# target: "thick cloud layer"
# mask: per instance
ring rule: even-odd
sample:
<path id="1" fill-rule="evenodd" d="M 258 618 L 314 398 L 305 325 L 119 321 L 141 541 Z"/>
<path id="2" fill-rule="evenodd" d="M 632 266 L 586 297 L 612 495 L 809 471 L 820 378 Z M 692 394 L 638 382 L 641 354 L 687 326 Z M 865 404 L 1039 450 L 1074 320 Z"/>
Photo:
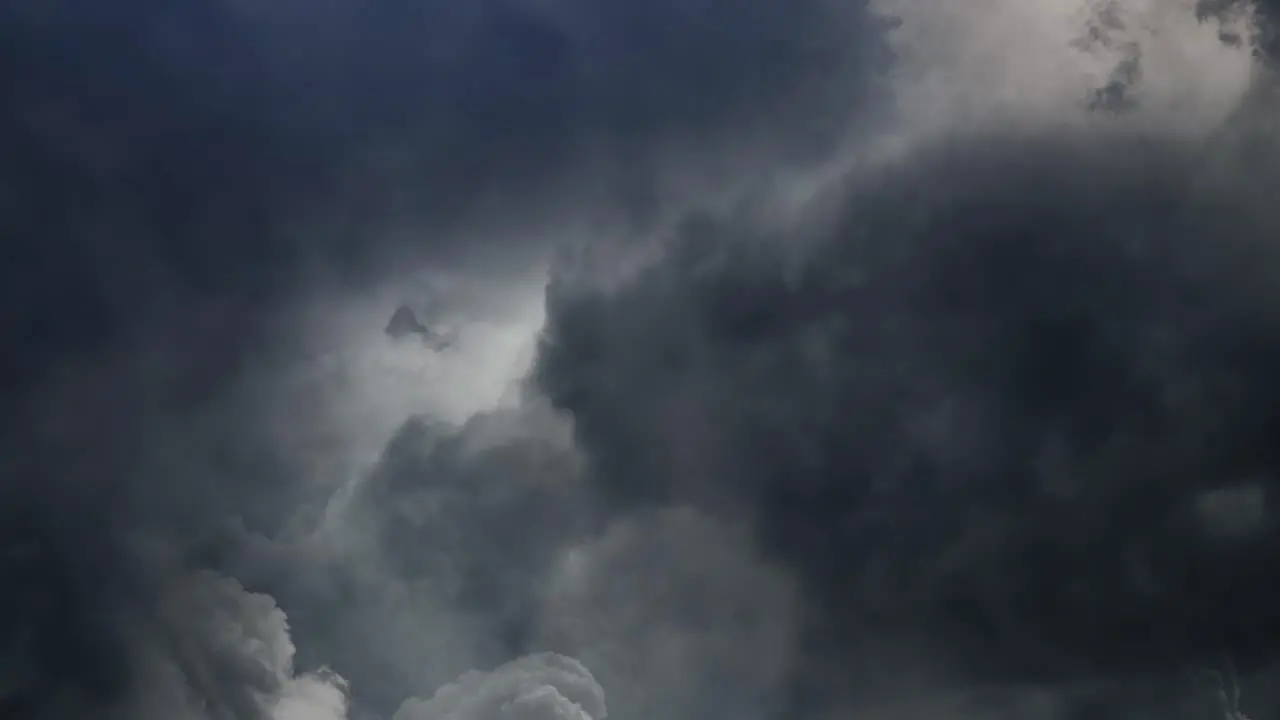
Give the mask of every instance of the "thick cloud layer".
<path id="1" fill-rule="evenodd" d="M 1267 194 L 1278 168 L 1266 29 L 1271 6 L 1190 0 L 904 1 L 605 2 L 598 0 L 303 2 L 68 2 L 0 8 L 0 327 L 8 344 L 0 365 L 0 716 L 37 720 L 87 717 L 298 720 L 602 719 L 627 719 L 893 717 L 1223 713 L 1210 672 L 1235 658 L 1246 713 L 1271 713 L 1277 648 L 1275 393 L 1274 212 Z M 457 341 L 439 350 L 386 337 L 386 322 L 400 305 Z"/>
<path id="2" fill-rule="evenodd" d="M 813 655 L 838 665 L 860 691 L 891 688 L 920 667 L 967 680 L 1020 682 L 1161 674 L 1209 662 L 1226 651 L 1251 664 L 1270 660 L 1279 637 L 1273 498 L 1277 468 L 1272 372 L 1277 311 L 1268 277 L 1276 259 L 1270 209 L 1256 189 L 1264 178 L 1206 171 L 1221 158 L 1217 147 L 1100 131 L 1077 136 L 961 137 L 918 152 L 902 164 L 849 182 L 840 219 L 816 237 L 759 237 L 732 218 L 692 221 L 661 259 L 631 283 L 604 293 L 553 287 L 538 377 L 558 406 L 571 411 L 594 470 L 618 502 L 693 503 L 713 511 L 751 517 L 769 554 L 799 572 L 812 604 Z"/>
<path id="3" fill-rule="evenodd" d="M 265 3 L 209 0 L 181 5 L 132 0 L 109 6 L 87 2 L 9 4 L 0 13 L 1 118 L 0 323 L 7 344 L 0 375 L 4 563 L 0 572 L 5 712 L 23 717 L 131 716 L 165 682 L 193 715 L 247 717 L 273 710 L 252 699 L 273 694 L 291 670 L 258 675 L 184 670 L 183 644 L 201 665 L 209 642 L 236 627 L 239 606 L 171 629 L 176 638 L 142 654 L 138 645 L 167 626 L 157 613 L 163 589 L 205 567 L 244 564 L 234 527 L 272 539 L 300 531 L 328 501 L 333 482 L 316 482 L 295 438 L 279 427 L 301 408 L 276 404 L 309 357 L 312 325 L 298 325 L 319 296 L 364 290 L 424 259 L 446 272 L 522 275 L 546 253 L 552 215 L 643 212 L 672 173 L 711 171 L 734 146 L 788 161 L 800 150 L 814 157 L 868 93 L 867 66 L 880 52 L 875 24 L 863 4 L 789 3 L 648 4 L 495 2 Z M 192 585 L 192 613 L 224 592 L 202 582 Z M 291 613 L 304 620 L 323 600 L 301 596 Z M 294 571 L 325 573 L 328 559 Z M 317 633 L 340 620 L 329 617 L 308 626 Z M 479 525 L 459 542 L 487 540 Z M 151 558 L 150 547 L 164 548 L 165 562 Z M 368 500 L 377 512 L 395 502 Z M 461 514 L 481 511 L 460 500 Z"/>
<path id="4" fill-rule="evenodd" d="M 696 145 L 741 146 L 730 137 L 763 131 L 781 151 L 836 131 L 868 89 L 867 59 L 880 52 L 875 24 L 863 3 L 727 3 L 630 6 L 610 3 L 489 1 L 462 9 L 432 0 L 382 3 L 264 3 L 206 0 L 178 8 L 145 0 L 104 7 L 88 2 L 9 6 L 3 11 L 5 84 L 6 228 L 13 260 L 63 292 L 62 308 L 94 331 L 164 290 L 242 296 L 284 291 L 300 271 L 335 264 L 359 267 L 383 252 L 438 255 L 443 244 L 464 251 L 444 230 L 483 211 L 499 214 L 490 224 L 509 230 L 562 192 L 574 197 L 629 176 L 617 191 L 632 196 L 653 182 L 649 158 Z M 6 273 L 7 308 L 45 292 Z M 518 244 L 500 251 L 527 261 Z M 406 233 L 416 235 L 416 248 L 400 247 Z M 40 327 L 60 328 L 55 312 Z"/>

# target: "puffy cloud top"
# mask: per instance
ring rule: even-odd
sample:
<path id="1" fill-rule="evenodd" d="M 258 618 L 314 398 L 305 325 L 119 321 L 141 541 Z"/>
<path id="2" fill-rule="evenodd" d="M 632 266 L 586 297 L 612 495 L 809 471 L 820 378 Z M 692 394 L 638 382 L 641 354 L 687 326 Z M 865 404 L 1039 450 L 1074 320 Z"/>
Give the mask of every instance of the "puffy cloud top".
<path id="1" fill-rule="evenodd" d="M 392 720 L 600 720 L 607 716 L 603 690 L 584 666 L 575 660 L 550 652 L 522 658 L 503 665 L 489 672 L 473 671 L 462 676 L 454 683 L 441 687 L 429 700 L 407 699 Z"/>

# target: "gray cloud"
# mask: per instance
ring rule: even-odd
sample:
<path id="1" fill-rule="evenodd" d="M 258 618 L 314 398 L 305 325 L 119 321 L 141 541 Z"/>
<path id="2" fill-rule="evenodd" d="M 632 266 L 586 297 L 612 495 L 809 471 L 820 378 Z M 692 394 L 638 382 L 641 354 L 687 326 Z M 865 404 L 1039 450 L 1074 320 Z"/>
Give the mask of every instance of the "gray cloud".
<path id="1" fill-rule="evenodd" d="M 236 581 L 203 572 L 173 580 L 162 592 L 160 605 L 153 610 L 165 631 L 154 641 L 168 650 L 156 671 L 166 671 L 168 657 L 176 658 L 185 685 L 187 708 L 170 707 L 144 711 L 146 718 L 154 711 L 159 716 L 264 717 L 276 720 L 343 720 L 346 716 L 346 688 L 342 678 L 323 672 L 296 675 L 293 668 L 294 649 L 284 614 L 270 597 L 247 592 Z M 158 688 L 150 685 L 140 701 L 150 703 L 157 701 Z M 182 699 L 176 687 L 172 700 Z"/>
<path id="2" fill-rule="evenodd" d="M 954 137 L 919 149 L 891 166 L 848 179 L 840 218 L 811 237 L 767 236 L 730 216 L 692 221 L 652 267 L 610 292 L 553 285 L 538 379 L 559 407 L 573 412 L 579 439 L 615 502 L 695 503 L 711 512 L 752 518 L 763 552 L 798 573 L 812 611 L 802 662 L 838 668 L 832 682 L 852 693 L 910 693 L 923 672 L 938 681 L 1007 683 L 1160 676 L 1228 650 L 1250 663 L 1265 662 L 1275 651 L 1274 536 L 1265 530 L 1229 547 L 1204 543 L 1195 518 L 1201 492 L 1230 488 L 1244 476 L 1269 489 L 1273 475 L 1270 353 L 1274 352 L 1270 207 L 1253 191 L 1262 180 L 1225 155 L 1223 147 L 1100 126 L 1049 135 Z M 1246 133 L 1251 153 L 1266 153 L 1274 138 L 1253 134 L 1246 122 L 1225 134 Z"/>
<path id="3" fill-rule="evenodd" d="M 332 296 L 363 291 L 424 262 L 438 273 L 524 276 L 559 239 L 558 213 L 647 215 L 667 177 L 699 166 L 707 177 L 736 149 L 796 162 L 816 158 L 870 92 L 867 68 L 881 52 L 876 21 L 862 3 L 711 3 L 703 6 L 566 2 L 251 3 L 210 1 L 176 7 L 140 0 L 104 7 L 76 0 L 1 9 L 0 205 L 0 321 L 7 347 L 0 365 L 0 470 L 3 474 L 0 585 L 3 714 L 20 718 L 187 713 L 194 717 L 267 717 L 279 699 L 290 718 L 307 712 L 306 672 L 331 661 L 371 687 L 354 705 L 393 709 L 409 692 L 424 695 L 465 668 L 502 662 L 498 627 L 517 626 L 524 586 L 561 533 L 556 491 L 510 489 L 491 498 L 464 483 L 530 473 L 541 451 L 520 439 L 512 451 L 455 447 L 418 460 L 409 446 L 435 431 L 406 428 L 339 520 L 314 539 L 336 481 L 313 478 L 302 443 L 317 437 L 283 427 L 304 405 L 288 385 L 313 362 L 306 313 Z M 308 637 L 299 640 L 302 675 L 287 667 L 283 625 L 261 589 L 277 594 Z M 455 536 L 401 512 L 413 499 L 458 516 Z M 168 620 L 160 613 L 172 583 L 181 584 L 187 616 Z M 458 620 L 457 641 L 426 642 L 450 617 Z M 205 572 L 234 573 L 249 592 L 206 579 Z M 459 654 L 430 667 L 409 665 L 446 648 Z M 545 538 L 493 537 L 508 524 Z M 454 484 L 418 488 L 439 473 L 454 474 Z M 412 542 L 443 543 L 423 559 Z M 548 507 L 546 518 L 518 504 L 536 500 Z M 307 387 L 320 393 L 341 382 L 328 377 Z M 435 599 L 438 616 L 414 604 Z M 227 632 L 245 641 L 224 647 Z"/>
<path id="4" fill-rule="evenodd" d="M 534 407 L 523 411 L 498 411 L 478 415 L 457 431 L 446 425 L 408 423 L 391 442 L 375 470 L 334 505 L 319 538 L 323 557 L 337 557 L 342 590 L 321 605 L 305 585 L 301 594 L 282 587 L 282 595 L 314 609 L 306 628 L 317 641 L 312 650 L 363 689 L 364 697 L 388 713 L 407 695 L 426 693 L 472 666 L 491 666 L 530 649 L 536 589 L 558 546 L 589 531 L 594 519 L 582 484 L 581 461 L 555 418 Z"/>
<path id="5" fill-rule="evenodd" d="M 547 717 L 610 717 L 830 717 L 844 713 L 1053 715 L 1177 707 L 1194 691 L 1178 665 L 1212 665 L 1228 649 L 1246 672 L 1245 711 L 1263 716 L 1275 644 L 1274 601 L 1274 501 L 1270 183 L 1276 160 L 1265 81 L 1253 84 L 1248 33 L 1233 47 L 1230 21 L 1197 22 L 1192 3 L 1119 2 L 1106 42 L 1083 46 L 1094 4 L 991 1 L 977 10 L 945 2 L 604 2 L 541 0 L 293 3 L 131 1 L 108 8 L 77 0 L 0 9 L 0 156 L 0 323 L 7 341 L 0 377 L 0 716 L 23 718 L 134 717 L 399 720 Z M 420 272 L 456 283 L 424 316 L 456 326 L 459 344 L 446 355 L 395 345 L 381 330 Z M 556 269 L 534 376 L 501 394 L 540 315 L 521 307 L 522 286 L 567 245 L 566 257 L 608 262 Z M 1089 99 L 1115 79 L 1132 102 L 1113 117 L 1088 112 Z"/>
<path id="6" fill-rule="evenodd" d="M 505 664 L 487 673 L 474 671 L 463 675 L 456 682 L 443 686 L 429 699 L 408 699 L 396 713 L 392 720 L 596 720 L 608 716 L 603 691 L 590 672 L 576 660 L 549 653 L 524 657 Z"/>
<path id="7" fill-rule="evenodd" d="M 609 524 L 598 536 L 562 551 L 540 597 L 537 642 L 573 655 L 589 666 L 606 690 L 618 719 L 661 717 L 677 719 L 717 716 L 744 718 L 772 718 L 782 709 L 790 677 L 799 611 L 798 595 L 789 575 L 754 555 L 750 539 L 741 529 L 684 507 L 633 514 Z"/>

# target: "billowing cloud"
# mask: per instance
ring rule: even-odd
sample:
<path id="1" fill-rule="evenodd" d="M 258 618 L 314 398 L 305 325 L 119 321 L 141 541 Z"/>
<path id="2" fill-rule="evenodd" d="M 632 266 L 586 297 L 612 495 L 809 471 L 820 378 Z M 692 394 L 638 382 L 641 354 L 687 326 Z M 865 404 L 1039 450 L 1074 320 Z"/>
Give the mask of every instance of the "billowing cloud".
<path id="1" fill-rule="evenodd" d="M 156 643 L 169 646 L 187 683 L 192 708 L 185 713 L 172 707 L 168 716 L 216 717 L 261 717 L 273 720 L 342 720 L 346 719 L 346 688 L 342 678 L 322 671 L 295 675 L 293 664 L 294 649 L 284 614 L 269 596 L 246 592 L 237 581 L 201 572 L 175 581 L 161 596 L 161 605 L 154 609 L 163 626 Z"/>
<path id="2" fill-rule="evenodd" d="M 10 561 L 27 566 L 5 574 L 27 596 L 25 604 L 7 603 L 6 677 L 0 703 L 16 717 L 47 718 L 80 717 L 94 714 L 111 718 L 176 718 L 195 720 L 235 718 L 270 720 L 346 720 L 347 688 L 342 678 L 321 668 L 313 672 L 296 672 L 294 665 L 295 650 L 285 615 L 270 596 L 248 592 L 235 580 L 204 571 L 187 572 L 172 566 L 147 578 L 135 578 L 134 594 L 146 590 L 149 604 L 126 605 L 118 582 L 104 587 L 80 587 L 82 606 L 70 605 L 55 577 L 32 577 L 49 548 L 34 545 L 25 548 L 32 557 Z"/>
<path id="3" fill-rule="evenodd" d="M 608 716 L 603 690 L 588 670 L 576 660 L 550 653 L 522 657 L 488 672 L 473 671 L 442 687 L 429 699 L 408 699 L 397 711 L 392 720 L 598 720 Z"/>
<path id="4" fill-rule="evenodd" d="M 384 287 L 420 270 L 493 287 L 529 278 L 570 225 L 655 213 L 672 187 L 705 188 L 729 158 L 771 154 L 783 163 L 803 149 L 811 160 L 869 94 L 868 65 L 879 53 L 877 24 L 863 3 L 714 3 L 702 6 L 519 2 L 261 3 L 209 0 L 177 7 L 141 0 L 104 7 L 77 0 L 0 9 L 4 111 L 0 120 L 1 324 L 7 347 L 0 365 L 0 472 L 3 476 L 2 698 L 19 718 L 125 714 L 172 695 L 164 713 L 208 701 L 190 712 L 246 718 L 269 695 L 290 717 L 331 699 L 299 678 L 329 662 L 362 680 L 381 673 L 359 661 L 385 653 L 394 668 L 382 705 L 423 693 L 469 666 L 499 663 L 478 648 L 508 606 L 501 551 L 551 552 L 543 544 L 488 537 L 517 515 L 516 499 L 470 498 L 470 479 L 525 474 L 533 456 L 462 447 L 451 461 L 459 480 L 441 491 L 457 543 L 429 550 L 433 566 L 396 538 L 353 538 L 355 526 L 373 533 L 399 505 L 376 492 L 422 494 L 414 480 L 434 479 L 439 459 L 392 481 L 402 439 L 348 507 L 341 498 L 406 418 L 423 412 L 455 424 L 499 399 L 529 337 L 511 337 L 513 323 L 476 320 L 489 299 L 449 310 L 461 333 L 457 353 L 426 359 L 380 341 L 386 312 L 416 297 L 389 298 Z M 261 651 L 282 669 L 283 639 L 254 637 L 216 652 L 241 655 L 252 671 L 196 684 L 169 650 L 143 651 L 172 580 L 210 571 L 233 574 L 257 592 L 269 586 L 311 638 L 298 640 L 302 675 L 262 668 Z M 394 622 L 441 628 L 468 599 L 451 591 L 407 592 L 460 550 L 464 591 L 487 598 L 472 611 L 478 631 L 459 630 L 447 678 L 407 666 L 433 650 Z M 186 605 L 220 627 L 251 627 L 258 600 L 218 602 L 232 590 L 193 580 Z M 387 645 L 345 657 L 318 657 L 328 628 L 374 628 Z M 189 657 L 204 658 L 224 630 L 175 629 Z M 404 611 L 380 616 L 377 603 L 344 605 L 345 572 L 360 592 Z M 353 314 L 368 319 L 373 340 L 350 325 Z M 400 530 L 435 543 L 442 529 Z M 359 573 L 344 560 L 368 548 Z M 414 603 L 439 597 L 438 615 Z M 273 579 L 253 569 L 286 565 Z M 537 531 L 551 521 L 528 512 Z"/>
<path id="5" fill-rule="evenodd" d="M 0 8 L 0 238 L 0 715 L 27 720 L 172 717 L 195 720 L 462 720 L 568 718 L 611 718 L 1044 716 L 1230 711 L 1202 679 L 1237 662 L 1244 713 L 1266 716 L 1277 653 L 1275 382 L 1275 138 L 1270 3 L 1100 0 L 627 2 L 549 0 L 158 3 L 65 1 Z M 457 339 L 447 350 L 396 341 L 382 330 L 400 305 Z"/>
<path id="6" fill-rule="evenodd" d="M 1276 469 L 1270 362 L 1276 306 L 1268 278 L 1276 263 L 1273 212 L 1257 190 L 1265 180 L 1231 146 L 1265 156 L 1275 142 L 1243 118 L 1210 141 L 1102 121 L 1049 133 L 955 134 L 846 180 L 834 219 L 802 234 L 762 233 L 734 215 L 691 221 L 650 268 L 610 290 L 553 284 L 537 378 L 558 406 L 573 413 L 578 438 L 610 494 L 622 502 L 693 503 L 711 512 L 750 518 L 762 552 L 798 573 L 811 609 L 801 660 L 848 694 L 909 692 L 919 684 L 1058 682 L 1171 674 L 1230 652 L 1249 665 L 1266 661 L 1276 647 L 1274 536 L 1264 523 Z M 1254 529 L 1223 545 L 1203 533 L 1205 514 Z"/>
<path id="7" fill-rule="evenodd" d="M 352 683 L 360 706 L 387 716 L 409 695 L 425 696 L 471 667 L 491 667 L 535 648 L 533 635 L 538 617 L 538 590 L 560 547 L 590 533 L 597 520 L 586 488 L 581 456 L 573 446 L 567 421 L 542 403 L 480 412 L 459 427 L 443 420 L 415 419 L 402 426 L 375 465 L 337 492 L 296 537 L 273 539 L 242 532 L 228 555 L 237 575 L 274 593 L 286 606 L 298 607 L 293 624 L 310 640 L 300 654 L 315 664 L 326 663 Z"/>

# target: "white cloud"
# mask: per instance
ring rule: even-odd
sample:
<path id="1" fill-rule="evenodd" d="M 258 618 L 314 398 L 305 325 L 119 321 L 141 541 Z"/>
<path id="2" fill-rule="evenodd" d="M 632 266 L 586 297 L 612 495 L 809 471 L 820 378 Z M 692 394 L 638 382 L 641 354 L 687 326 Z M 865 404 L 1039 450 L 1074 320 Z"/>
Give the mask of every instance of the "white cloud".
<path id="1" fill-rule="evenodd" d="M 488 672 L 472 671 L 440 689 L 429 699 L 412 698 L 404 702 L 391 720 L 600 720 L 607 716 L 603 690 L 586 667 L 574 659 L 551 653 L 523 657 Z"/>
<path id="2" fill-rule="evenodd" d="M 1050 126 L 1085 122 L 1093 93 L 1108 84 L 1127 61 L 1137 64 L 1126 91 L 1133 106 L 1132 116 L 1145 126 L 1183 132 L 1202 132 L 1214 128 L 1238 107 L 1254 80 L 1255 62 L 1249 42 L 1234 46 L 1220 39 L 1224 29 L 1248 38 L 1251 17 L 1234 17 L 1225 28 L 1217 21 L 1198 20 L 1194 0 L 982 0 L 960 3 L 943 0 L 874 0 L 879 10 L 903 21 L 891 37 L 897 57 L 893 77 L 900 121 L 911 131 L 929 133 L 1031 122 Z"/>

